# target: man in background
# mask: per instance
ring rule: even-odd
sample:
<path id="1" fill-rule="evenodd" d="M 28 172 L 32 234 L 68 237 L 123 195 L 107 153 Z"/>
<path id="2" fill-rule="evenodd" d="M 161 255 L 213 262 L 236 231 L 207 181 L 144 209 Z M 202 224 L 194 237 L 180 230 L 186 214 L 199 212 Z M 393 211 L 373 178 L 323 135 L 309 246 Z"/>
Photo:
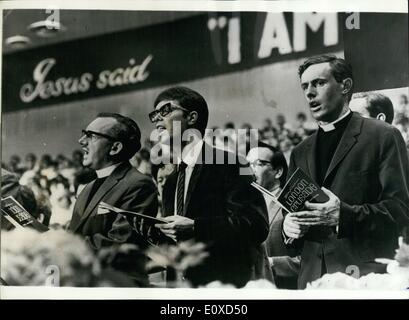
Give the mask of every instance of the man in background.
<path id="1" fill-rule="evenodd" d="M 358 93 L 353 95 L 352 99 L 349 104 L 349 108 L 353 111 L 359 113 L 363 117 L 368 118 L 372 118 L 387 122 L 387 123 L 392 124 L 394 117 L 394 110 L 392 102 L 388 97 L 379 93 L 369 92 L 367 93 Z"/>
<path id="2" fill-rule="evenodd" d="M 279 288 L 288 289 L 297 289 L 297 278 L 300 265 L 300 261 L 299 257 L 290 257 L 290 254 L 283 241 L 282 234 L 283 215 L 282 210 L 279 204 L 274 202 L 273 198 L 265 194 L 263 194 L 267 206 L 269 222 L 269 233 L 264 243 L 268 258 L 269 266 L 273 272 L 275 285 Z M 288 168 L 285 157 L 275 148 L 264 143 L 260 142 L 258 146 L 250 150 L 247 155 L 247 159 L 254 173 L 256 179 L 256 183 L 271 192 L 274 196 L 278 197 L 285 183 Z"/>

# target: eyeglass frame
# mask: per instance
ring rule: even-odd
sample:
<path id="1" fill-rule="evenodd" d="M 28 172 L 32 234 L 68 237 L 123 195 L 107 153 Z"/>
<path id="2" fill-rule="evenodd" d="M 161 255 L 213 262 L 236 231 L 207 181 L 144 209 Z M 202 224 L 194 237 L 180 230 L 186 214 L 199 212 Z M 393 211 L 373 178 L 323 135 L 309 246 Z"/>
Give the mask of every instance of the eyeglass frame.
<path id="1" fill-rule="evenodd" d="M 157 110 L 155 110 L 149 113 L 148 116 L 151 122 L 154 123 L 158 121 L 156 117 L 158 116 L 156 115 L 160 115 L 161 118 L 165 117 L 175 110 L 181 110 L 185 112 L 190 112 L 191 110 L 186 109 L 171 102 L 167 102 L 167 103 L 163 105 Z M 162 110 L 168 106 L 169 106 L 174 109 L 169 110 L 166 114 L 161 114 Z"/>
<path id="2" fill-rule="evenodd" d="M 99 137 L 101 137 L 105 138 L 110 141 L 119 141 L 119 140 L 109 135 L 104 134 L 99 132 L 96 132 L 91 130 L 87 130 L 83 129 L 82 131 L 81 129 L 81 135 L 80 139 L 81 139 L 85 136 L 88 139 L 92 139 L 92 135 Z"/>
<path id="3" fill-rule="evenodd" d="M 251 162 L 249 162 L 249 165 L 252 167 L 258 166 L 259 167 L 263 167 L 269 165 L 272 167 L 272 165 L 270 161 L 266 160 L 256 159 L 258 160 L 255 160 Z"/>

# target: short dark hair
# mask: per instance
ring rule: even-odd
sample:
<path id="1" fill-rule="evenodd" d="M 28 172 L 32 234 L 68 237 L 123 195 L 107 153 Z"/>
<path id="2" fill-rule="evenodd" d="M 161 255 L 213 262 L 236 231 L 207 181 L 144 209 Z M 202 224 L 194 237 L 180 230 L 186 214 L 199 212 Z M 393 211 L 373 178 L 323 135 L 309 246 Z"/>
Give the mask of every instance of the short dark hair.
<path id="1" fill-rule="evenodd" d="M 283 169 L 283 173 L 279 179 L 281 189 L 285 184 L 288 171 L 288 166 L 285 158 L 282 152 L 281 152 L 276 148 L 272 146 L 261 141 L 258 144 L 258 148 L 266 148 L 272 151 L 273 155 L 270 160 L 271 165 L 274 169 L 281 168 Z"/>
<path id="2" fill-rule="evenodd" d="M 170 88 L 160 93 L 156 99 L 154 103 L 155 108 L 161 101 L 170 100 L 177 100 L 180 106 L 190 111 L 196 111 L 198 114 L 198 120 L 193 127 L 199 130 L 201 133 L 203 135 L 207 126 L 209 113 L 207 104 L 205 100 L 202 95 L 195 91 L 189 88 L 181 86 Z"/>
<path id="3" fill-rule="evenodd" d="M 300 79 L 305 70 L 312 65 L 323 63 L 329 63 L 331 68 L 331 72 L 336 81 L 340 83 L 347 78 L 351 78 L 354 85 L 353 77 L 352 66 L 347 62 L 343 59 L 330 54 L 322 54 L 324 55 L 319 55 L 311 57 L 304 61 L 302 65 L 299 66 L 298 72 Z M 352 98 L 351 97 L 353 92 L 352 87 L 348 95 L 348 99 Z"/>
<path id="4" fill-rule="evenodd" d="M 118 122 L 110 129 L 108 134 L 112 136 L 119 141 L 123 143 L 123 148 L 118 156 L 122 161 L 131 159 L 136 152 L 140 150 L 141 146 L 141 132 L 136 122 L 130 118 L 116 113 L 100 113 L 96 116 L 99 118 L 113 118 Z"/>
<path id="5" fill-rule="evenodd" d="M 365 98 L 367 103 L 367 109 L 369 113 L 370 117 L 375 118 L 381 113 L 385 114 L 386 118 L 385 121 L 390 124 L 393 122 L 394 116 L 394 110 L 392 101 L 385 95 L 380 93 L 372 92 L 364 92 L 362 93 L 358 93 L 354 95 L 354 99 L 357 98 Z"/>

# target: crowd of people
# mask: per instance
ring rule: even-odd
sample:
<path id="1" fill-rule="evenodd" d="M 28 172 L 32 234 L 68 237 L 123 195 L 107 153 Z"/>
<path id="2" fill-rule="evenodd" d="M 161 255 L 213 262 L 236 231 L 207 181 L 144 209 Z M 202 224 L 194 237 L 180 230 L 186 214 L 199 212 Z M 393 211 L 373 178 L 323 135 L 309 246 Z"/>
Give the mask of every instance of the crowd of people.
<path id="1" fill-rule="evenodd" d="M 2 195 L 14 195 L 23 205 L 34 204 L 28 211 L 41 222 L 53 228 L 61 228 L 82 237 L 96 253 L 123 243 L 134 247 L 110 262 L 111 267 L 128 276 L 136 286 L 149 286 L 149 279 L 143 267 L 149 259 L 143 252 L 152 244 L 173 244 L 191 240 L 205 244 L 207 254 L 201 264 L 187 268 L 183 276 L 194 288 L 216 280 L 242 287 L 252 279 L 266 279 L 285 289 L 303 288 L 326 273 L 344 272 L 352 265 L 359 266 L 362 275 L 372 272 L 384 272 L 383 267 L 373 262 L 376 257 L 393 257 L 399 235 L 404 235 L 409 224 L 409 157 L 409 110 L 407 97 L 402 95 L 399 107 L 394 108 L 388 97 L 371 93 L 352 96 L 353 81 L 352 68 L 343 60 L 330 55 L 309 58 L 300 66 L 299 73 L 302 89 L 315 122 L 309 122 L 305 113 L 296 114 L 296 124 L 290 125 L 282 114 L 277 114 L 274 124 L 267 118 L 258 130 L 246 123 L 239 128 L 232 122 L 206 132 L 209 111 L 206 101 L 198 92 L 185 87 L 173 87 L 162 92 L 157 98 L 149 117 L 159 133 L 169 132 L 171 163 L 152 163 L 152 141 L 141 142 L 141 133 L 135 120 L 115 113 L 100 113 L 84 130 L 79 142 L 82 151 L 75 150 L 70 157 L 27 154 L 23 163 L 18 156 L 12 156 L 9 162 L 2 165 L 2 177 L 11 183 L 2 186 Z M 322 188 L 329 200 L 324 204 L 307 202 L 303 211 L 287 213 L 275 200 L 288 178 L 299 167 Z M 198 140 L 182 141 L 182 135 L 192 129 Z M 100 203 L 106 203 L 125 211 L 108 211 Z M 124 213 L 135 212 L 145 215 L 145 220 Z M 151 225 L 147 216 L 163 218 Z M 13 229 L 12 225 L 2 220 L 2 229 Z M 250 184 L 255 181 L 265 192 L 261 192 Z M 216 165 L 215 159 L 230 159 Z M 179 149 L 175 147 L 174 141 L 180 141 Z M 175 122 L 181 129 L 178 137 Z M 249 174 L 241 174 L 244 168 Z"/>
<path id="2" fill-rule="evenodd" d="M 95 179 L 95 172 L 82 164 L 84 153 L 80 150 L 74 150 L 70 156 L 59 154 L 54 157 L 49 154 L 44 154 L 39 157 L 33 153 L 26 154 L 23 160 L 17 155 L 12 155 L 7 163 L 2 163 L 2 168 L 18 175 L 20 184 L 29 188 L 33 191 L 42 214 L 50 221 L 50 225 L 65 226 L 71 217 L 76 195 L 79 187 Z M 222 128 L 216 127 L 212 128 L 213 135 L 212 140 L 207 141 L 218 148 L 232 151 L 236 150 L 244 156 L 250 147 L 246 144 L 238 145 L 238 132 L 243 132 L 247 137 L 247 142 L 252 134 L 254 141 L 262 141 L 282 151 L 288 160 L 292 148 L 316 130 L 315 124 L 307 121 L 306 115 L 301 112 L 296 117 L 295 125 L 290 125 L 282 114 L 277 114 L 275 125 L 269 117 L 264 120 L 260 129 L 256 129 L 256 133 L 251 129 L 255 129 L 251 125 L 246 123 L 239 127 L 231 122 L 225 124 Z M 131 158 L 130 163 L 139 171 L 154 178 L 160 190 L 164 183 L 164 179 L 161 175 L 157 176 L 158 168 L 151 160 L 150 153 L 153 143 L 147 139 L 140 150 Z"/>

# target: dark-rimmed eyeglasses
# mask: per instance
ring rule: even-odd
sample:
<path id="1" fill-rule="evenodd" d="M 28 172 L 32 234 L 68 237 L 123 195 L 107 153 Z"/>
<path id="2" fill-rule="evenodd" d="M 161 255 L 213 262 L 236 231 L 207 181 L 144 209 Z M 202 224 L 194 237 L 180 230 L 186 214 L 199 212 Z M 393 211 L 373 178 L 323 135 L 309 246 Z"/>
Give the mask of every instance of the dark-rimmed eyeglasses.
<path id="1" fill-rule="evenodd" d="M 160 120 L 159 116 L 162 117 L 164 117 L 171 113 L 172 111 L 177 110 L 181 110 L 187 112 L 189 112 L 190 111 L 186 109 L 170 102 L 168 102 L 158 109 L 153 111 L 149 113 L 149 118 L 152 123 L 154 123 Z"/>
<path id="2" fill-rule="evenodd" d="M 92 139 L 94 137 L 102 137 L 107 139 L 111 141 L 114 141 L 119 140 L 111 136 L 101 133 L 89 130 L 82 130 L 81 133 L 81 137 L 79 138 L 83 138 L 84 137 L 88 139 Z"/>
<path id="3" fill-rule="evenodd" d="M 250 166 L 254 167 L 258 166 L 256 167 L 263 167 L 269 165 L 271 165 L 271 162 L 270 161 L 262 160 L 256 160 L 254 161 L 249 163 Z"/>

